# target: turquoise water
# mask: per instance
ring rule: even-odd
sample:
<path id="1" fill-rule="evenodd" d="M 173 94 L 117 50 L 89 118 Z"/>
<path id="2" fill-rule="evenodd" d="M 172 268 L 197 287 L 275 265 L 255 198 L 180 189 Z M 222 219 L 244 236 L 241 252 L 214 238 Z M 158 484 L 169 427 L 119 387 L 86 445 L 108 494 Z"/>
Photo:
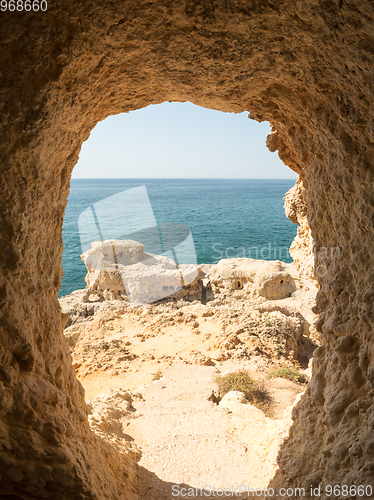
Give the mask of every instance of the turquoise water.
<path id="1" fill-rule="evenodd" d="M 244 257 L 271 260 L 277 259 L 287 262 L 292 262 L 288 250 L 296 234 L 297 226 L 286 218 L 283 207 L 283 196 L 294 184 L 294 180 L 227 179 L 73 179 L 64 220 L 63 233 L 64 250 L 62 262 L 64 271 L 64 275 L 59 297 L 85 287 L 86 268 L 80 258 L 82 251 L 78 227 L 78 218 L 84 210 L 101 200 L 117 193 L 133 188 L 145 185 L 157 223 L 179 223 L 190 227 L 192 233 L 198 263 L 216 263 L 222 258 Z"/>

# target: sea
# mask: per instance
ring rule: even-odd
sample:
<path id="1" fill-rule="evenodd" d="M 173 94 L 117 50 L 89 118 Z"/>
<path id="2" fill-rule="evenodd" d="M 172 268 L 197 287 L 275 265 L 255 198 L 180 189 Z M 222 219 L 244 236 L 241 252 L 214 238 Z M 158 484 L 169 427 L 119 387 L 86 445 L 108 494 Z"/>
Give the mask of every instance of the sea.
<path id="1" fill-rule="evenodd" d="M 296 182 L 292 179 L 72 179 L 70 192 L 63 225 L 63 240 L 64 248 L 62 260 L 64 274 L 59 298 L 85 286 L 86 268 L 80 257 L 81 253 L 87 249 L 87 234 L 82 239 L 82 232 L 90 218 L 107 217 L 111 225 L 105 228 L 104 237 L 102 231 L 92 233 L 91 239 L 119 239 L 118 233 L 125 216 L 121 216 L 118 201 L 133 199 L 134 193 L 141 197 L 145 213 L 143 225 L 153 218 L 158 227 L 180 227 L 189 228 L 191 237 L 189 241 L 189 259 L 194 258 L 197 264 L 208 263 L 216 263 L 223 258 L 254 258 L 266 260 L 280 260 L 284 262 L 292 262 L 289 252 L 289 248 L 296 234 L 297 228 L 284 214 L 284 195 Z M 131 216 L 136 219 L 138 215 L 134 212 Z M 153 250 L 146 245 L 145 251 Z M 135 211 L 140 204 L 135 204 Z"/>

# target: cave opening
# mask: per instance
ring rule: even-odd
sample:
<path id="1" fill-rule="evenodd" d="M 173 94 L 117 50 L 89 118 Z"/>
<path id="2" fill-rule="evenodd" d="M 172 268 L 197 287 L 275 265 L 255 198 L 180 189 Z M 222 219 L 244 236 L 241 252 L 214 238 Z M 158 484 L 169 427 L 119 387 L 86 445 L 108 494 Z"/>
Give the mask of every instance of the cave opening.
<path id="1" fill-rule="evenodd" d="M 80 241 L 78 220 L 81 213 L 96 202 L 122 191 L 144 185 L 157 222 L 186 224 L 191 229 L 196 253 L 196 263 L 201 264 L 217 263 L 220 259 L 247 258 L 292 262 L 288 249 L 296 235 L 296 226 L 284 216 L 283 197 L 293 185 L 297 176 L 265 147 L 266 136 L 271 132 L 268 123 L 259 124 L 247 119 L 248 113 L 224 113 L 196 106 L 191 103 L 165 103 L 129 113 L 110 117 L 98 124 L 82 147 L 79 159 L 73 173 L 68 204 L 65 212 L 63 235 L 64 243 L 63 264 L 64 274 L 59 297 L 85 286 L 84 280 L 86 269 L 79 256 L 88 247 Z M 104 231 L 108 238 L 119 239 L 118 220 L 114 215 L 105 222 L 117 227 Z M 113 197 L 106 207 L 106 211 L 122 210 Z M 94 230 L 90 240 L 103 236 Z"/>
<path id="2" fill-rule="evenodd" d="M 269 482 L 274 471 L 259 473 L 264 460 L 269 465 L 277 451 L 271 431 L 268 441 L 272 452 L 247 466 L 242 458 L 224 474 L 214 451 L 221 432 L 227 437 L 226 460 L 251 446 L 257 453 L 273 419 L 277 426 L 290 425 L 282 420 L 284 412 L 294 401 L 308 378 L 292 365 L 305 369 L 316 345 L 308 338 L 312 314 L 299 313 L 301 287 L 295 285 L 298 279 L 288 250 L 296 234 L 296 225 L 286 218 L 283 207 L 285 192 L 292 189 L 297 176 L 265 148 L 266 136 L 271 132 L 268 123 L 260 125 L 248 119 L 248 112 L 234 115 L 196 107 L 190 103 L 165 103 L 135 112 L 108 118 L 94 129 L 82 149 L 71 183 L 71 191 L 65 215 L 63 267 L 65 275 L 59 295 L 63 313 L 70 316 L 63 331 L 70 347 L 77 377 L 84 387 L 93 429 L 101 420 L 104 427 L 112 425 L 109 413 L 126 401 L 126 412 L 117 411 L 121 438 L 130 446 L 141 445 L 143 455 L 139 472 L 142 494 L 148 495 L 149 473 L 155 474 L 157 491 L 170 493 L 167 482 L 197 485 L 198 474 L 208 482 L 209 468 L 203 465 L 197 473 L 191 460 L 192 448 L 201 440 L 214 444 L 197 455 L 202 464 L 210 454 L 215 460 L 217 485 L 249 483 L 249 474 L 258 475 L 256 486 Z M 135 240 L 130 252 L 141 254 L 138 244 L 144 245 L 145 255 L 151 255 L 157 239 L 175 241 L 165 229 L 179 230 L 183 224 L 182 236 L 163 253 L 176 262 L 183 285 L 177 288 L 170 277 L 160 283 L 160 295 L 137 295 L 128 275 L 123 271 L 116 277 L 122 265 L 137 266 L 151 260 L 144 257 L 129 260 L 129 240 Z M 249 436 L 232 439 L 222 426 L 233 427 L 232 419 L 216 417 L 226 411 L 243 422 L 256 410 L 264 419 Z M 242 385 L 233 385 L 226 396 L 219 388 L 220 377 L 227 372 L 239 377 L 244 372 L 256 389 L 256 397 Z M 127 224 L 120 211 L 138 220 L 137 214 L 126 207 L 133 202 L 142 222 L 126 232 Z M 199 408 L 210 421 L 210 429 L 185 435 L 188 422 L 200 429 L 203 422 Z M 178 404 L 189 402 L 192 407 L 171 432 L 170 422 L 178 418 Z M 193 252 L 178 252 L 178 245 L 186 236 L 191 238 Z M 173 448 L 175 468 L 168 468 L 167 454 L 154 449 Z M 196 274 L 190 279 L 184 265 L 197 266 Z M 152 399 L 162 400 L 161 409 L 152 407 Z M 148 274 L 142 286 L 148 288 L 153 278 Z M 230 265 L 222 270 L 215 266 L 221 261 Z M 108 408 L 101 416 L 96 409 L 104 406 Z M 82 290 L 87 271 L 87 291 Z M 149 209 L 157 216 L 148 218 Z M 263 266 L 257 274 L 257 261 Z M 155 435 L 161 437 L 152 445 Z M 85 265 L 80 262 L 81 251 Z"/>
<path id="3" fill-rule="evenodd" d="M 168 101 L 188 101 L 225 112 L 241 112 L 250 108 L 253 119 L 270 122 L 274 127 L 266 145 L 301 177 L 287 204 L 288 216 L 299 224 L 298 239 L 293 248 L 303 274 L 315 269 L 319 287 L 315 312 L 320 315 L 316 327 L 322 338 L 322 346 L 315 351 L 312 380 L 292 414 L 293 424 L 277 458 L 279 468 L 271 484 L 275 489 L 332 485 L 368 485 L 373 481 L 373 443 L 372 438 L 374 361 L 372 334 L 374 324 L 372 303 L 373 287 L 373 195 L 372 78 L 373 56 L 372 44 L 373 8 L 370 1 L 342 2 L 244 2 L 112 2 L 109 6 L 83 0 L 76 6 L 65 0 L 42 13 L 2 12 L 2 51 L 1 154 L 1 278 L 0 297 L 3 316 L 1 327 L 1 403 L 2 469 L 1 494 L 30 498 L 137 498 L 134 456 L 124 450 L 113 435 L 107 441 L 98 427 L 95 434 L 89 428 L 83 390 L 76 378 L 62 331 L 67 318 L 61 311 L 57 297 L 62 278 L 62 227 L 71 176 L 81 147 L 95 125 L 109 116 Z M 270 324 L 275 321 L 271 311 L 264 310 Z M 310 259 L 313 244 L 317 251 Z"/>

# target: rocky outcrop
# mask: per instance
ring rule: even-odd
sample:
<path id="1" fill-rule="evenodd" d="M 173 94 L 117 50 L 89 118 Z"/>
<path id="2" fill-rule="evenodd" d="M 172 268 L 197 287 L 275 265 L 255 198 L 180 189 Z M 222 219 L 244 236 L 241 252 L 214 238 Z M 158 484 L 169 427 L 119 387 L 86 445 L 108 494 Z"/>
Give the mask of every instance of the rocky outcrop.
<path id="1" fill-rule="evenodd" d="M 76 379 L 62 331 L 65 321 L 56 296 L 61 285 L 62 227 L 71 174 L 81 147 L 95 125 L 108 116 L 166 101 L 185 101 L 227 112 L 251 111 L 251 118 L 273 124 L 268 146 L 279 154 L 284 163 L 299 173 L 307 193 L 307 217 L 316 251 L 316 273 L 319 285 L 316 310 L 322 343 L 315 356 L 312 382 L 294 412 L 294 424 L 279 456 L 280 470 L 273 485 L 292 487 L 316 484 L 370 484 L 374 473 L 372 426 L 374 416 L 373 271 L 374 144 L 372 67 L 374 62 L 373 39 L 374 12 L 372 2 L 351 0 L 259 2 L 222 1 L 202 2 L 99 2 L 61 0 L 43 12 L 1 12 L 1 90 L 0 213 L 1 397 L 0 430 L 2 450 L 1 463 L 1 494 L 29 498 L 133 498 L 134 477 L 125 478 L 115 451 L 107 453 L 89 428 L 82 389 Z"/>
<path id="2" fill-rule="evenodd" d="M 81 256 L 87 268 L 87 274 L 85 278 L 87 285 L 84 291 L 78 290 L 60 300 L 64 314 L 70 315 L 65 326 L 69 327 L 76 322 L 91 316 L 102 302 L 124 301 L 134 306 L 155 302 L 165 299 L 206 302 L 231 296 L 242 298 L 280 300 L 291 296 L 301 288 L 298 275 L 293 265 L 275 261 L 264 261 L 253 259 L 224 259 L 215 265 L 208 264 L 196 265 L 178 265 L 168 257 L 145 253 L 143 245 L 135 241 L 125 240 L 108 240 L 92 243 L 91 248 Z"/>
<path id="3" fill-rule="evenodd" d="M 165 256 L 146 253 L 144 245 L 136 241 L 128 240 L 107 240 L 94 242 L 89 250 L 81 255 L 82 259 L 86 266 L 88 272 L 85 279 L 87 283 L 83 302 L 119 299 L 127 300 L 134 306 L 153 302 L 177 293 L 187 286 L 196 284 L 198 277 L 197 267 L 192 265 L 178 265 L 171 259 Z"/>
<path id="4" fill-rule="evenodd" d="M 286 215 L 293 223 L 298 224 L 296 236 L 290 247 L 290 254 L 300 275 L 315 279 L 315 260 L 313 240 L 307 217 L 307 202 L 306 198 L 307 194 L 306 190 L 303 185 L 302 181 L 299 176 L 296 183 L 286 194 L 284 200 L 285 202 L 284 207 Z"/>
<path id="5" fill-rule="evenodd" d="M 123 455 L 123 459 L 125 463 L 136 461 L 140 458 L 140 452 L 136 446 L 125 432 L 128 420 L 135 417 L 135 410 L 132 405 L 134 399 L 142 399 L 141 395 L 136 393 L 132 394 L 128 391 L 121 389 L 116 390 L 110 389 L 99 396 L 88 400 L 87 405 L 89 413 L 88 417 L 91 429 L 98 435 L 117 449 Z"/>
<path id="6" fill-rule="evenodd" d="M 279 261 L 267 261 L 242 258 L 244 259 L 223 259 L 216 265 L 210 266 L 207 272 L 214 296 L 221 294 L 229 294 L 237 290 L 242 290 L 244 295 L 249 295 L 271 299 L 283 299 L 290 296 L 296 291 L 297 287 L 294 279 L 290 273 L 296 275 L 292 265 L 283 263 Z"/>
<path id="7" fill-rule="evenodd" d="M 142 342 L 157 336 L 157 344 L 162 345 L 164 334 L 170 335 L 169 328 L 175 328 L 180 333 L 180 328 L 186 328 L 184 336 L 192 330 L 193 336 L 200 335 L 202 324 L 207 340 L 211 338 L 212 348 L 218 351 L 214 354 L 193 349 L 188 358 L 189 362 L 206 366 L 232 358 L 248 360 L 254 356 L 260 356 L 277 363 L 296 362 L 306 367 L 315 347 L 312 325 L 314 315 L 308 308 L 307 297 L 314 295 L 305 291 L 308 281 L 291 280 L 296 289 L 289 298 L 288 290 L 280 299 L 267 300 L 260 294 L 263 283 L 272 284 L 286 273 L 283 269 L 286 265 L 289 272 L 295 273 L 293 266 L 275 262 L 257 261 L 249 259 L 230 259 L 215 265 L 203 265 L 197 270 L 205 276 L 204 281 L 210 284 L 209 299 L 206 303 L 196 291 L 194 284 L 184 290 L 185 295 L 175 294 L 153 303 L 135 307 L 126 300 L 120 299 L 92 302 L 89 306 L 95 308 L 94 315 L 85 317 L 79 314 L 86 305 L 83 301 L 84 290 L 78 291 L 59 300 L 65 314 L 69 312 L 74 320 L 63 332 L 72 350 L 74 366 L 81 377 L 102 370 L 110 369 L 110 373 L 119 374 L 132 369 L 139 360 L 139 353 L 132 351 L 131 332 L 136 331 Z M 242 282 L 247 279 L 244 288 L 236 289 L 239 268 Z M 73 302 L 77 299 L 76 306 L 78 314 L 74 312 Z"/>

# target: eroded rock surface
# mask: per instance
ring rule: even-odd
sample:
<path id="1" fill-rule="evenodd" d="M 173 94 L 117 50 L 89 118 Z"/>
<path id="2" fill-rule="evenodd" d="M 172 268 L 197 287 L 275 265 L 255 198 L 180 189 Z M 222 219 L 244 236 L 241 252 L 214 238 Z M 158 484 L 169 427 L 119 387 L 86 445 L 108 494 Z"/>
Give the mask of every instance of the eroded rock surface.
<path id="1" fill-rule="evenodd" d="M 299 176 L 296 183 L 287 193 L 284 198 L 285 204 L 284 206 L 287 217 L 294 223 L 298 224 L 297 230 L 297 234 L 290 248 L 290 254 L 294 261 L 296 267 L 301 276 L 306 276 L 311 278 L 315 278 L 315 249 L 307 217 L 307 207 L 306 200 L 307 192 Z"/>
<path id="2" fill-rule="evenodd" d="M 297 275 L 292 265 L 283 263 L 279 261 L 268 261 L 242 258 L 244 259 L 223 259 L 216 265 L 209 266 L 208 274 L 212 289 L 217 294 L 223 293 L 230 294 L 234 290 L 243 290 L 243 294 L 262 297 L 269 299 L 283 299 L 292 295 L 298 288 L 292 275 Z"/>
<path id="3" fill-rule="evenodd" d="M 78 340 L 80 329 L 78 323 L 84 321 L 91 321 L 96 311 L 117 308 L 120 315 L 124 310 L 132 311 L 134 306 L 139 306 L 139 302 L 128 300 L 128 280 L 132 280 L 138 291 L 138 297 L 148 298 L 146 303 L 162 303 L 169 307 L 183 307 L 191 303 L 209 304 L 213 307 L 209 310 L 214 314 L 218 306 L 240 308 L 246 303 L 248 307 L 258 308 L 261 312 L 296 318 L 301 324 L 301 333 L 318 341 L 314 326 L 317 316 L 311 311 L 315 303 L 315 296 L 317 289 L 314 281 L 307 278 L 300 279 L 293 264 L 286 264 L 279 261 L 264 261 L 252 259 L 222 259 L 217 265 L 205 264 L 198 266 L 178 266 L 169 258 L 166 262 L 167 268 L 165 272 L 163 259 L 159 265 L 158 256 L 151 256 L 155 276 L 150 275 L 148 267 L 137 267 L 143 255 L 145 262 L 149 260 L 142 244 L 140 257 L 131 257 L 132 263 L 126 267 L 103 259 L 103 248 L 108 247 L 112 252 L 112 242 L 94 242 L 90 251 L 83 255 L 88 270 L 86 278 L 87 286 L 85 290 L 78 290 L 60 299 L 63 314 L 68 318 L 64 333 L 70 345 L 74 346 Z M 173 282 L 181 267 L 186 276 L 191 276 L 191 282 L 183 281 L 183 289 L 173 293 L 174 287 L 168 285 Z M 117 241 L 117 246 L 128 249 L 128 242 Z M 165 284 L 170 292 L 165 296 Z M 113 273 L 111 279 L 107 273 Z M 295 349 L 295 360 L 298 355 Z M 150 294 L 150 284 L 153 290 Z"/>
<path id="4" fill-rule="evenodd" d="M 117 301 L 103 304 L 96 312 L 93 319 L 82 321 L 66 328 L 65 333 L 72 352 L 74 366 L 79 378 L 99 374 L 104 371 L 117 375 L 125 376 L 126 384 L 131 383 L 131 377 L 137 378 L 135 373 L 140 370 L 144 361 L 154 360 L 154 370 L 158 363 L 174 364 L 182 359 L 186 362 L 208 366 L 231 358 L 247 360 L 251 358 L 264 357 L 273 366 L 296 362 L 306 368 L 316 346 L 309 336 L 308 322 L 295 308 L 279 303 L 250 303 L 242 299 L 232 299 L 218 305 L 213 302 L 205 306 L 197 302 L 173 301 L 134 308 L 125 303 Z M 76 339 L 72 339 L 72 332 L 76 333 Z"/>
<path id="5" fill-rule="evenodd" d="M 292 264 L 287 264 L 280 261 L 269 261 L 243 258 L 231 259 L 223 259 L 215 265 L 205 264 L 199 266 L 182 264 L 178 265 L 171 259 L 165 256 L 145 253 L 143 245 L 135 241 L 125 240 L 107 240 L 92 243 L 92 248 L 80 256 L 88 269 L 85 279 L 87 285 L 82 298 L 80 296 L 81 292 L 77 291 L 68 298 L 64 298 L 65 305 L 76 298 L 92 304 L 107 300 L 125 300 L 136 306 L 157 301 L 169 297 L 197 300 L 204 295 L 204 301 L 212 300 L 218 296 L 227 296 L 236 291 L 235 296 L 263 297 L 267 299 L 285 299 L 301 288 L 299 275 Z M 94 306 L 84 306 L 73 314 L 84 317 L 84 310 L 88 315 Z M 308 282 L 308 274 L 302 281 Z M 309 283 L 313 289 L 313 284 Z"/>
<path id="6" fill-rule="evenodd" d="M 145 252 L 145 246 L 137 241 L 129 240 L 106 240 L 93 242 L 90 249 L 81 255 L 82 259 L 88 270 L 85 280 L 87 284 L 83 300 L 86 302 L 102 300 L 121 299 L 129 301 L 133 305 L 140 305 L 156 301 L 181 291 L 184 287 L 196 284 L 199 272 L 196 266 L 190 265 L 178 265 L 171 259 L 164 255 L 158 255 Z"/>

